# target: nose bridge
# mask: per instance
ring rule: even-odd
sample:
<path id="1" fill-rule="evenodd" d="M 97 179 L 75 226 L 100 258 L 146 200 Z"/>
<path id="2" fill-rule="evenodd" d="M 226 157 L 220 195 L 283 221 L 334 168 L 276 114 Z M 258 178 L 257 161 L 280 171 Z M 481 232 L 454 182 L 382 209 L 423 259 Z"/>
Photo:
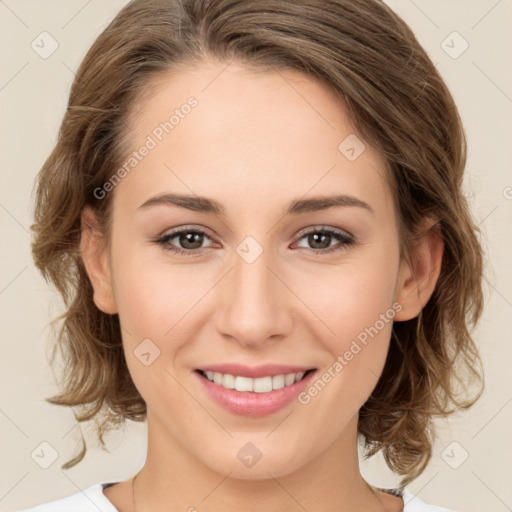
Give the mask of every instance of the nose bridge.
<path id="1" fill-rule="evenodd" d="M 239 343 L 254 347 L 264 344 L 267 339 L 271 337 L 285 334 L 291 325 L 289 302 L 291 293 L 277 276 L 279 265 L 278 258 L 272 249 L 261 245 L 252 237 L 246 237 L 236 248 L 233 257 L 233 266 L 228 278 L 221 301 L 220 322 L 218 328 L 221 333 L 235 338 Z"/>

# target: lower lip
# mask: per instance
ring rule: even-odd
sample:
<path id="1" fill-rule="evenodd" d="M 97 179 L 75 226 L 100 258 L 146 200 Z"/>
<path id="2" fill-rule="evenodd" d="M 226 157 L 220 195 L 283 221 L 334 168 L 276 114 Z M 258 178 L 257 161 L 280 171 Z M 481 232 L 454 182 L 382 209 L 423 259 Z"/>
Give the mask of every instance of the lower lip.
<path id="1" fill-rule="evenodd" d="M 298 382 L 280 389 L 264 393 L 250 392 L 241 392 L 234 389 L 227 389 L 210 381 L 195 370 L 194 373 L 200 381 L 209 395 L 221 406 L 227 410 L 238 415 L 253 417 L 259 417 L 272 414 L 283 408 L 294 400 L 308 385 L 315 372 L 311 372 Z"/>

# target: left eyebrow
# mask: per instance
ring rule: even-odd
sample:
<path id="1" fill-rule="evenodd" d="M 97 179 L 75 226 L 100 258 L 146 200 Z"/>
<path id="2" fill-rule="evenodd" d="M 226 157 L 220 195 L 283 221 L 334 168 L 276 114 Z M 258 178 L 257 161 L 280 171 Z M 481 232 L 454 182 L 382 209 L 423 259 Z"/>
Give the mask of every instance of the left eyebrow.
<path id="1" fill-rule="evenodd" d="M 328 196 L 321 196 L 298 200 L 291 202 L 286 213 L 291 215 L 304 213 L 318 211 L 334 207 L 359 207 L 365 209 L 374 215 L 375 213 L 374 209 L 367 203 L 351 195 L 340 194 L 342 195 Z"/>
<path id="2" fill-rule="evenodd" d="M 138 209 L 145 208 L 156 205 L 173 205 L 194 211 L 213 214 L 226 217 L 226 210 L 222 204 L 210 198 L 169 193 L 164 193 L 152 197 L 145 201 Z M 334 207 L 359 207 L 365 209 L 375 215 L 374 209 L 367 203 L 359 199 L 354 196 L 342 194 L 333 196 L 321 196 L 304 199 L 293 200 L 289 205 L 286 214 L 295 215 L 310 212 L 320 211 Z"/>

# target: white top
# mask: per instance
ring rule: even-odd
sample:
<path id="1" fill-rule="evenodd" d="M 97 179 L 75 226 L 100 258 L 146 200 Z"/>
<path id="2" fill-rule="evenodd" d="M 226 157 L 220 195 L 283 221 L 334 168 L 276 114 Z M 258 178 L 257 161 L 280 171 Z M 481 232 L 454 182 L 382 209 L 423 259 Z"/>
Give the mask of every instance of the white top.
<path id="1" fill-rule="evenodd" d="M 114 485 L 119 482 L 113 483 L 102 483 L 91 486 L 85 490 L 72 495 L 23 510 L 18 512 L 119 512 L 107 498 L 103 492 L 104 488 Z M 403 512 L 454 512 L 445 508 L 425 503 L 415 496 L 406 490 L 401 491 L 397 489 L 376 489 L 401 497 L 404 501 L 404 507 Z"/>

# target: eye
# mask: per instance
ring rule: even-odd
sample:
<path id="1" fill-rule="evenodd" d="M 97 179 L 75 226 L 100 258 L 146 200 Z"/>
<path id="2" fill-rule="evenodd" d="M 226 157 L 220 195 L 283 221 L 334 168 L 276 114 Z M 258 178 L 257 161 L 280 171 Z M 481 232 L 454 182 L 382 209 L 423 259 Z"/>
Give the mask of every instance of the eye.
<path id="1" fill-rule="evenodd" d="M 207 233 L 201 229 L 184 227 L 173 231 L 164 235 L 156 240 L 156 242 L 163 246 L 164 249 L 175 253 L 187 256 L 193 256 L 203 252 L 201 247 L 205 238 L 210 239 Z M 180 244 L 181 248 L 170 242 L 176 238 L 176 243 Z"/>
<path id="2" fill-rule="evenodd" d="M 354 237 L 342 231 L 340 231 L 327 227 L 320 227 L 301 234 L 300 240 L 306 239 L 306 243 L 310 245 L 310 248 L 305 247 L 317 254 L 323 254 L 341 250 L 345 250 L 348 246 L 353 245 L 355 241 Z M 330 244 L 334 241 L 338 241 L 338 244 L 333 246 Z"/>

